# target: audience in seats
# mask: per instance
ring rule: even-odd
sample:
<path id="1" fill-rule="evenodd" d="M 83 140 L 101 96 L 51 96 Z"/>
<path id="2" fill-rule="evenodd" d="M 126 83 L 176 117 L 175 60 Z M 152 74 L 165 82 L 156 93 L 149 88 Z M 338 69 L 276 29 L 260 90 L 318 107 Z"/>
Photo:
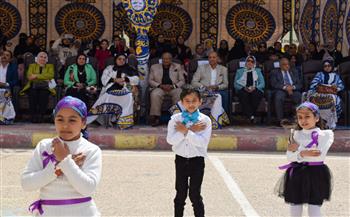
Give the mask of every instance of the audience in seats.
<path id="1" fill-rule="evenodd" d="M 151 66 L 149 74 L 150 98 L 150 122 L 152 126 L 156 126 L 160 124 L 161 109 L 163 101 L 165 95 L 171 96 L 173 105 L 177 103 L 180 99 L 181 87 L 185 84 L 184 71 L 180 65 L 172 62 L 172 55 L 167 52 L 162 55 L 162 64 L 155 64 Z"/>
<path id="2" fill-rule="evenodd" d="M 207 115 L 211 116 L 212 120 L 213 128 L 216 129 L 229 124 L 229 120 L 227 115 L 228 107 L 228 79 L 227 68 L 223 66 L 218 64 L 218 57 L 217 52 L 213 51 L 209 53 L 208 61 L 209 59 L 209 64 L 199 65 L 194 75 L 191 83 L 194 88 L 198 88 L 203 94 L 202 105 L 200 106 L 200 110 Z M 180 108 L 182 112 L 182 109 L 180 104 Z"/>
<path id="3" fill-rule="evenodd" d="M 96 95 L 96 83 L 97 85 L 96 73 L 94 69 L 91 65 L 87 63 L 87 56 L 84 54 L 79 54 L 76 59 L 76 63 L 71 65 L 67 67 L 64 78 L 64 84 L 66 87 L 66 91 L 65 96 L 72 96 L 78 98 L 84 102 L 89 108 L 90 103 L 89 102 L 89 95 Z"/>
<path id="4" fill-rule="evenodd" d="M 12 102 L 12 95 L 14 86 L 18 84 L 18 80 L 17 65 L 13 63 L 10 63 L 13 57 L 11 51 L 4 50 L 6 51 L 1 51 L 0 56 L 0 124 L 12 124 L 16 115 L 14 106 Z"/>
<path id="5" fill-rule="evenodd" d="M 234 87 L 239 99 L 240 104 L 244 115 L 249 119 L 251 123 L 255 123 L 255 115 L 261 100 L 263 96 L 265 84 L 264 78 L 262 74 L 261 69 L 256 67 L 256 61 L 254 56 L 248 56 L 246 59 L 244 68 L 241 68 L 237 70 L 234 81 Z"/>
<path id="6" fill-rule="evenodd" d="M 107 66 L 103 72 L 102 79 L 103 88 L 102 89 L 99 97 L 90 110 L 87 123 L 90 123 L 96 120 L 102 125 L 109 127 L 117 127 L 121 129 L 132 127 L 134 124 L 134 98 L 137 97 L 138 91 L 137 86 L 139 82 L 138 72 L 126 63 L 126 56 L 123 54 L 118 54 L 114 59 L 114 64 Z"/>
<path id="7" fill-rule="evenodd" d="M 312 102 L 320 107 L 320 117 L 326 121 L 326 126 L 331 129 L 335 129 L 337 121 L 342 111 L 341 99 L 338 93 L 344 89 L 344 84 L 340 77 L 338 73 L 334 71 L 334 63 L 333 59 L 323 60 L 323 71 L 317 73 L 312 81 L 311 80 L 310 88 L 306 96 L 305 100 Z"/>
<path id="8" fill-rule="evenodd" d="M 273 97 L 274 105 L 277 118 L 281 126 L 291 124 L 291 120 L 287 119 L 292 117 L 284 118 L 284 103 L 287 97 L 291 99 L 294 106 L 300 104 L 301 100 L 301 93 L 302 83 L 299 77 L 297 71 L 291 70 L 289 60 L 283 56 L 280 61 L 280 69 L 274 70 L 271 72 L 270 79 L 270 84 L 274 92 Z M 293 111 L 296 109 L 292 109 Z"/>
<path id="9" fill-rule="evenodd" d="M 24 95 L 27 91 L 29 95 L 29 103 L 31 118 L 32 123 L 40 123 L 44 121 L 43 118 L 48 108 L 49 94 L 56 95 L 55 84 L 52 80 L 54 79 L 54 67 L 52 64 L 48 64 L 48 56 L 46 52 L 41 51 L 38 55 L 36 59 L 36 63 L 30 64 L 27 73 L 27 83 L 21 91 L 19 95 Z"/>

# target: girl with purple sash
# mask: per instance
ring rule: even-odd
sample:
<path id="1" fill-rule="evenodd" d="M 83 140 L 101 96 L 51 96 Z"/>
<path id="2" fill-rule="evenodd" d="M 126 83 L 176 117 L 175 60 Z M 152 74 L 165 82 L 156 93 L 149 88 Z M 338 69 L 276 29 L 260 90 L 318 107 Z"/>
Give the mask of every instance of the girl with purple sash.
<path id="1" fill-rule="evenodd" d="M 58 137 L 54 138 L 43 139 L 37 144 L 32 157 L 28 163 L 21 177 L 21 182 L 22 186 L 25 191 L 31 191 L 40 190 L 39 199 L 30 205 L 29 209 L 34 215 L 49 216 L 101 216 L 91 196 L 94 192 L 100 180 L 102 168 L 102 158 L 100 148 L 94 144 L 86 140 L 81 132 L 86 127 L 87 109 L 85 103 L 77 98 L 67 96 L 58 102 L 54 111 L 55 122 L 55 126 Z"/>
<path id="2" fill-rule="evenodd" d="M 321 216 L 321 207 L 324 200 L 330 200 L 332 188 L 332 178 L 331 173 L 328 167 L 324 162 L 327 153 L 334 140 L 334 133 L 330 130 L 323 130 L 323 124 L 318 106 L 309 102 L 304 102 L 296 108 L 297 116 L 297 126 L 295 130 L 292 130 L 287 150 L 287 159 L 290 163 L 279 167 L 278 169 L 287 170 L 276 186 L 276 190 L 279 196 L 284 198 L 285 202 L 290 203 L 290 216 L 302 216 L 303 204 L 308 204 L 308 216 Z"/>

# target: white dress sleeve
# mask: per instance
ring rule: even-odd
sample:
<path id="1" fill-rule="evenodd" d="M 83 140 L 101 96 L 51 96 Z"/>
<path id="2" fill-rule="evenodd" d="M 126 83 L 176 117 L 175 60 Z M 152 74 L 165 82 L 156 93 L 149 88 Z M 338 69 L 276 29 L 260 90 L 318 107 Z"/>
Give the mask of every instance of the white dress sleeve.
<path id="1" fill-rule="evenodd" d="M 44 151 L 43 146 L 44 145 L 41 140 L 41 142 L 39 142 L 35 149 L 32 157 L 28 163 L 21 176 L 21 182 L 22 188 L 26 191 L 30 191 L 37 190 L 41 188 L 55 180 L 57 177 L 55 173 L 55 166 L 53 162 L 49 161 L 49 162 L 44 169 L 43 167 L 43 163 L 42 152 Z"/>
<path id="2" fill-rule="evenodd" d="M 69 155 L 57 165 L 62 171 L 67 178 L 69 182 L 73 187 L 77 191 L 81 194 L 85 196 L 90 196 L 95 190 L 100 180 L 102 169 L 102 158 L 101 151 L 98 147 L 86 158 L 82 168 L 78 167 L 70 155 Z"/>

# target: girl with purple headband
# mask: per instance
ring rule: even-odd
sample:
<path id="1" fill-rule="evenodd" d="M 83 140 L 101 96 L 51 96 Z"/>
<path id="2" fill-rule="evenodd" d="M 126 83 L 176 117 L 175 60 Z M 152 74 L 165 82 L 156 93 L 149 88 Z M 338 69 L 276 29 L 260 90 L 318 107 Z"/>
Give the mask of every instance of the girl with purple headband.
<path id="1" fill-rule="evenodd" d="M 28 191 L 39 190 L 40 194 L 39 199 L 30 205 L 29 210 L 37 215 L 48 216 L 101 216 L 91 196 L 95 190 L 100 180 L 102 168 L 102 162 L 101 151 L 99 147 L 83 138 L 81 131 L 86 127 L 87 109 L 85 103 L 79 99 L 68 96 L 59 101 L 54 111 L 56 131 L 59 137 L 40 140 L 35 149 L 33 156 L 27 165 L 21 177 L 21 183 L 24 190 Z"/>
<path id="2" fill-rule="evenodd" d="M 329 200 L 331 195 L 332 185 L 332 180 L 331 173 L 328 167 L 324 162 L 327 153 L 334 140 L 334 134 L 332 130 L 323 130 L 323 126 L 318 106 L 310 102 L 304 102 L 296 108 L 297 118 L 297 125 L 296 129 L 291 131 L 291 135 L 287 150 L 287 159 L 290 163 L 279 167 L 279 169 L 287 170 L 276 186 L 276 190 L 279 196 L 284 198 L 285 202 L 290 203 L 290 216 L 302 216 L 303 204 L 308 204 L 308 216 L 321 216 L 321 207 L 324 200 Z"/>

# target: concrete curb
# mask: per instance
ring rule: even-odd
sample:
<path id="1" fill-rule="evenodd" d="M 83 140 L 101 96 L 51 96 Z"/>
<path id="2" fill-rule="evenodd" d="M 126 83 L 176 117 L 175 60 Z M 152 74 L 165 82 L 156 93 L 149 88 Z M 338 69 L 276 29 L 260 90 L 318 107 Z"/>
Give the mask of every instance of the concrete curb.
<path id="1" fill-rule="evenodd" d="M 288 140 L 288 132 L 281 130 L 266 130 L 262 128 L 257 130 L 251 130 L 252 132 L 246 129 L 224 130 L 219 130 L 213 131 L 212 137 L 209 146 L 209 150 L 220 151 L 285 151 Z M 124 130 L 124 131 L 99 128 L 98 130 L 91 129 L 90 134 L 90 141 L 100 146 L 103 149 L 130 150 L 171 150 L 171 146 L 166 141 L 166 129 L 158 129 L 150 128 L 150 130 Z M 48 129 L 42 126 L 43 129 L 20 130 L 12 129 L 1 130 L 0 135 L 0 148 L 32 148 L 42 139 L 56 136 L 54 129 Z M 349 131 L 335 131 L 335 141 L 330 150 L 334 152 L 350 152 L 350 138 Z"/>

